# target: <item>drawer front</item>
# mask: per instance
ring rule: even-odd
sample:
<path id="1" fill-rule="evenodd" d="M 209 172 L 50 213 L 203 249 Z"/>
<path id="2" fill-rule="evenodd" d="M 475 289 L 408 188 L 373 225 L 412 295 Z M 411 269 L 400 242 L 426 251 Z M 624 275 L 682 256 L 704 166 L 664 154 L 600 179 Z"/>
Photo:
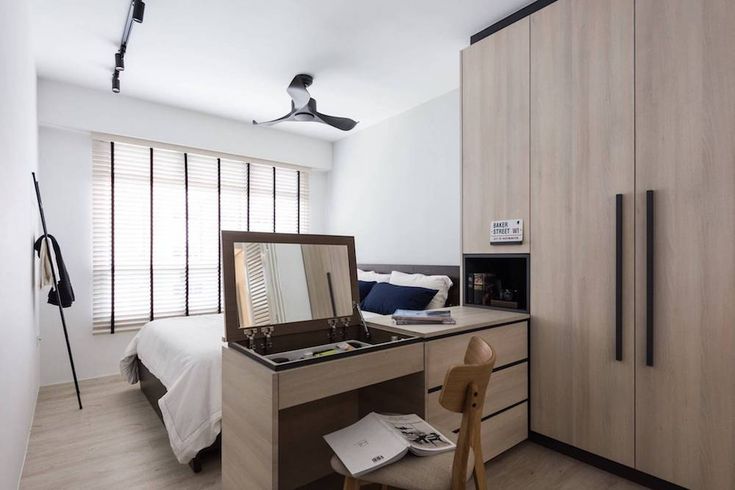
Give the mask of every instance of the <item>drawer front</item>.
<path id="1" fill-rule="evenodd" d="M 523 403 L 482 422 L 481 427 L 481 442 L 484 462 L 489 460 L 528 438 L 528 402 Z"/>
<path id="2" fill-rule="evenodd" d="M 498 367 L 527 358 L 528 354 L 527 335 L 527 322 L 523 321 L 500 327 L 496 327 L 432 341 L 426 343 L 426 383 L 428 389 L 442 385 L 447 370 L 452 366 L 463 363 L 465 352 L 470 340 L 474 336 L 480 337 L 493 347 L 496 353 L 496 362 L 494 366 Z"/>
<path id="3" fill-rule="evenodd" d="M 523 363 L 493 373 L 486 393 L 483 417 L 496 412 L 528 398 L 528 363 Z M 440 390 L 427 394 L 426 418 L 429 423 L 442 430 L 449 431 L 458 429 L 461 424 L 462 415 L 445 409 L 439 404 Z"/>
<path id="4" fill-rule="evenodd" d="M 424 369 L 424 349 L 421 343 L 399 347 L 389 348 L 375 352 L 356 355 L 346 358 L 283 371 L 278 376 L 278 408 L 283 409 L 388 380 L 419 372 Z"/>

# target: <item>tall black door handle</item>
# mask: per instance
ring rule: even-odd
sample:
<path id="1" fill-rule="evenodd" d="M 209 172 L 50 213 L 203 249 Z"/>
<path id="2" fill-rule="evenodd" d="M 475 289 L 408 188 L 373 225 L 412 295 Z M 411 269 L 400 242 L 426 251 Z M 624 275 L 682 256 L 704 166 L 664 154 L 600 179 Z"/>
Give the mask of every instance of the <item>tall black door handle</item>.
<path id="1" fill-rule="evenodd" d="M 615 287 L 615 358 L 618 362 L 623 360 L 623 260 L 623 194 L 617 194 L 615 199 L 616 213 L 616 231 L 615 238 L 616 242 Z"/>
<path id="2" fill-rule="evenodd" d="M 646 366 L 654 366 L 654 191 L 649 189 L 646 193 L 646 280 Z"/>

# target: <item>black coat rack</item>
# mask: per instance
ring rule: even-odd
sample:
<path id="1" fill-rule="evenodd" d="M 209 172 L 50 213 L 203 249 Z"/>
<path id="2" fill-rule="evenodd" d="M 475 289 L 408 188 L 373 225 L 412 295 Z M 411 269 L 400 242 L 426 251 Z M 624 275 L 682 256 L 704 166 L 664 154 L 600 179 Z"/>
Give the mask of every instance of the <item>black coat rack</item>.
<path id="1" fill-rule="evenodd" d="M 48 235 L 43 206 L 38 182 L 36 178 L 35 172 L 32 172 L 33 179 L 42 226 L 49 264 L 52 274 L 53 286 L 56 293 L 56 297 L 68 354 L 72 373 L 74 381 L 79 409 L 83 409 L 79 386 L 77 377 L 71 348 L 63 309 L 58 280 L 51 256 L 52 250 Z"/>

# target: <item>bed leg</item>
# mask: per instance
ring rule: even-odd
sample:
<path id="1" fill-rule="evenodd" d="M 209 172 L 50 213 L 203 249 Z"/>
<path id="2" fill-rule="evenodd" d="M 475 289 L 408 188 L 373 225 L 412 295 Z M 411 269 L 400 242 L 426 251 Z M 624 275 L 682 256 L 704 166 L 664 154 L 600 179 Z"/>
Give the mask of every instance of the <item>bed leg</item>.
<path id="1" fill-rule="evenodd" d="M 202 470 L 202 466 L 201 459 L 198 455 L 195 457 L 188 463 L 191 469 L 194 473 L 200 473 Z"/>

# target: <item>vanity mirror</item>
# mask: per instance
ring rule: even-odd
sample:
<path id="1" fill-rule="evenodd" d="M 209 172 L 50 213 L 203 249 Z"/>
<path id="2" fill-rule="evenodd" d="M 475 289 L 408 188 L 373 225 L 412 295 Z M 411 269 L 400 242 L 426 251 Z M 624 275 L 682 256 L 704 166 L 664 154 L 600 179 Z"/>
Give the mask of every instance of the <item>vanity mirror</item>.
<path id="1" fill-rule="evenodd" d="M 273 326 L 271 335 L 276 336 L 329 328 L 330 323 L 353 324 L 354 304 L 358 299 L 354 245 L 353 237 L 222 231 L 226 339 L 231 342 L 248 339 L 255 328 L 262 332 L 264 327 Z"/>
<path id="2" fill-rule="evenodd" d="M 349 316 L 352 314 L 352 300 L 347 245 L 277 243 L 236 242 L 234 246 L 235 281 L 239 328 L 279 324 Z"/>

